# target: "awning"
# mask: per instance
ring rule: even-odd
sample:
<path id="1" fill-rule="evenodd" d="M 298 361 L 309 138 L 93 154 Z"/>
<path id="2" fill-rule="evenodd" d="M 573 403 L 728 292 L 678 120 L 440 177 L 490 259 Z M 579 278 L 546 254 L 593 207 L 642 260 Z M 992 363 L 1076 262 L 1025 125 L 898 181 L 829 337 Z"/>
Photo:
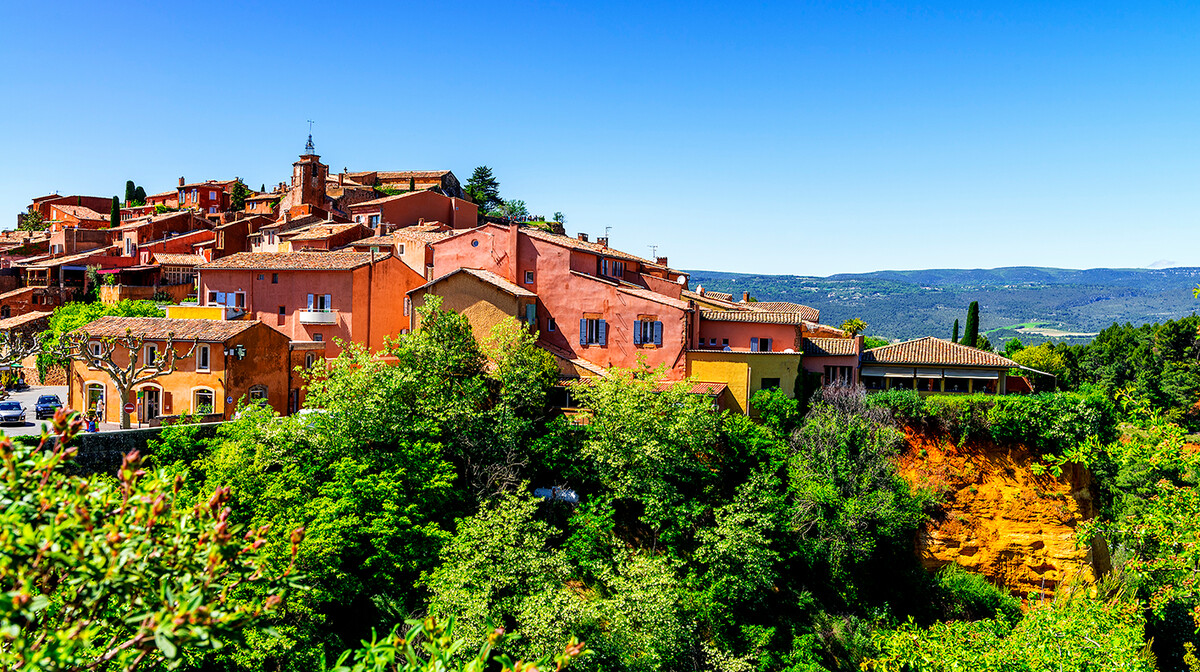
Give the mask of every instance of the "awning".
<path id="1" fill-rule="evenodd" d="M 995 370 L 961 369 L 945 369 L 945 376 L 948 378 L 958 378 L 981 379 L 995 380 L 1000 378 L 1000 372 Z"/>
<path id="2" fill-rule="evenodd" d="M 916 377 L 921 378 L 937 378 L 939 379 L 943 377 L 942 369 L 938 368 L 916 368 Z"/>

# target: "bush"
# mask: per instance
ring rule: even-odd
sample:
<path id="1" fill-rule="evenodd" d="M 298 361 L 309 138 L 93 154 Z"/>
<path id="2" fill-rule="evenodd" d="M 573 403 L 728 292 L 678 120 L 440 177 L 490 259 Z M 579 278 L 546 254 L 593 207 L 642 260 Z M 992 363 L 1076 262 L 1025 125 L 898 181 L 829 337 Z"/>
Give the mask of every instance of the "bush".
<path id="1" fill-rule="evenodd" d="M 955 564 L 949 564 L 936 574 L 936 585 L 941 594 L 939 598 L 943 619 L 966 620 L 998 619 L 1013 627 L 1021 618 L 1022 614 L 1019 601 L 990 583 L 982 576 L 969 572 Z"/>

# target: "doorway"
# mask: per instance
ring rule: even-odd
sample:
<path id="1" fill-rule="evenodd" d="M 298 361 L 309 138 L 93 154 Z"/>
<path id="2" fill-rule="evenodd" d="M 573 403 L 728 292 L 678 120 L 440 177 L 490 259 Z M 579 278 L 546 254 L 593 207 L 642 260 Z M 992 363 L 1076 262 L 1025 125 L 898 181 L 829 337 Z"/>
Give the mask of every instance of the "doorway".
<path id="1" fill-rule="evenodd" d="M 146 387 L 141 390 L 142 393 L 139 405 L 139 418 L 144 422 L 148 422 L 159 416 L 161 411 L 161 393 L 158 388 L 150 387 Z"/>

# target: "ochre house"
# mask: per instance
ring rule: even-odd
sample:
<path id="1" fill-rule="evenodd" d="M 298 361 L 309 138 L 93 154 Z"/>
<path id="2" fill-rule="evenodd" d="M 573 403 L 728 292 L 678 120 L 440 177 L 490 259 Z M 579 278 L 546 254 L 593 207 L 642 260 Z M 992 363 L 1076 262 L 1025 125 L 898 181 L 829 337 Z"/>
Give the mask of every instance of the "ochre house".
<path id="1" fill-rule="evenodd" d="M 168 336 L 173 336 L 177 357 L 186 354 L 195 342 L 197 347 L 191 357 L 176 360 L 176 371 L 141 384 L 132 392 L 131 399 L 136 402 L 135 422 L 154 423 L 162 417 L 189 413 L 208 416 L 212 419 L 229 419 L 242 399 L 263 399 L 281 413 L 286 412 L 291 376 L 287 337 L 257 320 L 220 320 L 106 316 L 80 329 L 90 338 L 89 347 L 98 347 L 102 339 L 115 339 L 129 334 L 145 339 L 139 362 L 165 353 Z M 101 408 L 104 422 L 119 423 L 121 416 L 120 393 L 107 373 L 75 360 L 69 370 L 67 407 L 91 411 Z M 130 352 L 118 346 L 113 353 L 113 360 L 120 366 L 128 365 Z"/>

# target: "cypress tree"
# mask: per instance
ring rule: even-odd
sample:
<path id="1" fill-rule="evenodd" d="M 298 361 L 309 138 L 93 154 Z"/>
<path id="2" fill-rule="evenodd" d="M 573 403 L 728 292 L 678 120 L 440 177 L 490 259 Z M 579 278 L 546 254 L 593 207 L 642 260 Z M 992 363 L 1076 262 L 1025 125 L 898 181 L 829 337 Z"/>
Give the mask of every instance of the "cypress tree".
<path id="1" fill-rule="evenodd" d="M 959 339 L 960 329 L 959 321 L 957 318 L 954 320 L 953 327 L 952 342 L 958 343 Z"/>
<path id="2" fill-rule="evenodd" d="M 265 193 L 265 183 L 263 183 L 260 188 L 260 193 Z"/>
<path id="3" fill-rule="evenodd" d="M 125 194 L 124 201 L 126 205 L 130 205 L 135 199 L 135 191 L 136 185 L 132 180 L 126 181 L 125 190 Z"/>
<path id="4" fill-rule="evenodd" d="M 120 200 L 118 196 L 114 196 L 112 200 L 112 205 L 110 217 L 110 228 L 118 228 L 120 221 Z"/>
<path id="5" fill-rule="evenodd" d="M 147 197 L 147 195 L 143 187 L 137 186 L 134 191 L 134 202 L 144 205 Z"/>
<path id="6" fill-rule="evenodd" d="M 977 301 L 972 301 L 969 307 L 963 335 L 962 344 L 972 347 L 976 347 L 978 340 L 979 314 L 979 306 Z"/>

